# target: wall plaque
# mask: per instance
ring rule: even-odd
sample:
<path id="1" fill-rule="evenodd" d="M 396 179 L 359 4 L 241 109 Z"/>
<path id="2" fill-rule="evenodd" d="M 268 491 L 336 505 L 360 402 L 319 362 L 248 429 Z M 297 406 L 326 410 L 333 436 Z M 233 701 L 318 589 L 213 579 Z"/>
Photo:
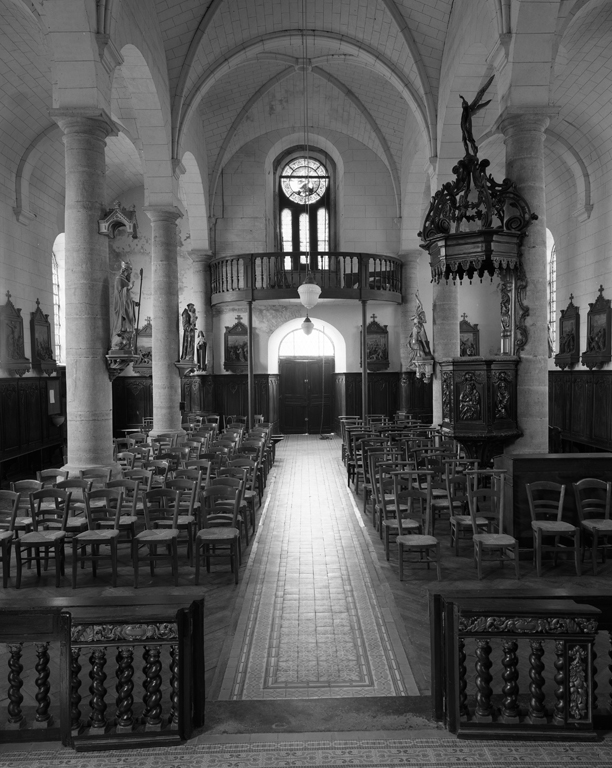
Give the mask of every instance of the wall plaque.
<path id="1" fill-rule="evenodd" d="M 247 372 L 248 364 L 248 328 L 242 321 L 242 317 L 237 314 L 235 323 L 232 327 L 225 326 L 224 343 L 224 369 L 236 373 L 243 373 Z"/>
<path id="2" fill-rule="evenodd" d="M 580 351 L 579 347 L 580 335 L 580 322 L 579 307 L 573 306 L 573 295 L 570 293 L 569 303 L 566 309 L 561 311 L 559 322 L 559 350 L 554 359 L 555 365 L 563 369 L 567 367 L 571 368 L 580 361 Z"/>
<path id="3" fill-rule="evenodd" d="M 589 303 L 590 308 L 587 317 L 587 325 L 586 348 L 582 355 L 582 363 L 590 369 L 594 368 L 600 368 L 612 359 L 610 334 L 611 330 L 611 300 L 603 298 L 604 287 L 600 284 L 599 295 L 594 303 Z"/>
<path id="4" fill-rule="evenodd" d="M 13 375 L 23 376 L 31 367 L 30 360 L 25 357 L 23 321 L 21 314 L 21 308 L 16 308 L 11 301 L 11 295 L 8 290 L 6 294 L 7 299 L 6 304 L 0 308 L 0 366 L 8 371 Z"/>
<path id="5" fill-rule="evenodd" d="M 54 358 L 51 325 L 48 318 L 48 314 L 44 314 L 40 308 L 40 302 L 37 297 L 36 302 L 37 308 L 35 312 L 31 312 L 30 322 L 32 367 L 41 370 L 49 376 L 57 369 L 57 364 Z"/>

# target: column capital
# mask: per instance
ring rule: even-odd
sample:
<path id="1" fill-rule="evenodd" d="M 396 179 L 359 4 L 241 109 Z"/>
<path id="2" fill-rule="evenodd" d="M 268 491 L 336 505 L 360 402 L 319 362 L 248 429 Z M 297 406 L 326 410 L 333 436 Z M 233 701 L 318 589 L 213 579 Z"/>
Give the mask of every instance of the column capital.
<path id="1" fill-rule="evenodd" d="M 206 265 L 211 261 L 214 255 L 210 249 L 193 249 L 188 251 L 188 255 L 194 263 L 201 263 Z"/>
<path id="2" fill-rule="evenodd" d="M 74 134 L 97 136 L 103 139 L 109 136 L 117 136 L 120 129 L 104 109 L 92 107 L 73 107 L 71 108 L 54 108 L 49 110 L 50 117 L 57 123 L 65 135 Z"/>
<path id="3" fill-rule="evenodd" d="M 153 223 L 160 222 L 176 223 L 183 215 L 181 211 L 175 206 L 147 206 L 142 209 Z"/>
<path id="4" fill-rule="evenodd" d="M 547 106 L 517 105 L 506 107 L 496 120 L 492 129 L 491 133 L 501 132 L 505 137 L 511 133 L 519 133 L 523 131 L 539 131 L 544 133 L 549 124 L 550 120 L 558 116 L 560 110 L 556 107 Z"/>

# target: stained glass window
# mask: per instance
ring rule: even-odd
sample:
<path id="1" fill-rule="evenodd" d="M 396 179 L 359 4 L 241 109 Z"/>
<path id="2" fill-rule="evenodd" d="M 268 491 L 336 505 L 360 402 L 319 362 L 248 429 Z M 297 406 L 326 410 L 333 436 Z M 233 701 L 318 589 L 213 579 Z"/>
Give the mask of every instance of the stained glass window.
<path id="1" fill-rule="evenodd" d="M 286 268 L 297 269 L 300 264 L 308 264 L 312 269 L 329 268 L 322 267 L 313 254 L 328 251 L 330 242 L 329 225 L 330 177 L 324 165 L 311 157 L 297 157 L 284 165 L 280 174 L 279 197 L 281 250 L 285 253 L 295 253 L 292 259 L 285 258 Z M 286 262 L 292 261 L 290 268 Z M 297 252 L 302 252 L 298 259 Z"/>
<path id="2" fill-rule="evenodd" d="M 556 307 L 556 278 L 557 274 L 556 251 L 556 246 L 552 234 L 547 230 L 547 289 L 548 311 L 548 324 L 549 340 L 554 351 L 556 348 L 557 328 Z"/>
<path id="3" fill-rule="evenodd" d="M 59 364 L 63 364 L 61 340 L 61 323 L 60 300 L 59 268 L 56 254 L 52 251 L 52 280 L 53 296 L 54 318 L 54 347 L 55 359 Z"/>

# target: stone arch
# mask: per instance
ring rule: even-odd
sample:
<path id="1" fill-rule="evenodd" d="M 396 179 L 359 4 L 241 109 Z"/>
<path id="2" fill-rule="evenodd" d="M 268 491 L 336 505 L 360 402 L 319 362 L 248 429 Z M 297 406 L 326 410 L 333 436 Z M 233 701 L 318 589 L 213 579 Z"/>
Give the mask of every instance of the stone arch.
<path id="1" fill-rule="evenodd" d="M 268 340 L 268 374 L 278 374 L 278 360 L 280 345 L 283 339 L 287 334 L 300 328 L 304 318 L 300 317 L 288 321 L 275 330 L 270 336 Z M 346 343 L 343 335 L 332 325 L 326 321 L 316 317 L 310 317 L 315 329 L 325 332 L 332 342 L 335 350 L 335 373 L 341 373 L 346 372 Z"/>
<path id="2" fill-rule="evenodd" d="M 332 142 L 320 134 L 310 132 L 309 139 L 312 147 L 326 152 L 334 161 L 336 168 L 336 193 L 335 210 L 338 223 L 343 219 L 344 164 L 340 153 Z M 289 133 L 272 144 L 266 156 L 264 168 L 265 179 L 274 179 L 274 163 L 277 157 L 294 146 L 303 144 L 303 133 Z M 275 208 L 274 204 L 275 184 L 266 184 L 265 200 L 267 243 L 267 250 L 274 251 L 274 214 Z M 337 231 L 338 250 L 342 250 L 342 227 L 338 226 Z"/>
<path id="3" fill-rule="evenodd" d="M 428 113 L 423 98 L 415 86 L 394 63 L 369 46 L 329 32 L 309 33 L 312 43 L 322 41 L 332 43 L 338 50 L 332 56 L 340 60 L 348 57 L 357 64 L 371 68 L 395 87 L 417 117 L 423 131 L 427 137 L 433 154 L 433 144 L 436 128 L 435 123 Z M 189 95 L 185 97 L 181 110 L 181 120 L 176 126 L 175 144 L 180 147 L 182 135 L 206 91 L 229 71 L 235 67 L 248 65 L 250 60 L 273 54 L 276 46 L 293 42 L 293 33 L 283 32 L 262 35 L 250 41 L 246 46 L 242 45 L 229 52 L 198 79 Z M 329 56 L 311 60 L 313 65 L 329 59 Z M 296 58 L 295 65 L 300 64 Z"/>
<path id="4" fill-rule="evenodd" d="M 188 150 L 183 156 L 181 162 L 186 171 L 181 177 L 180 184 L 185 196 L 185 202 L 188 212 L 191 243 L 190 249 L 209 249 L 208 209 L 205 197 L 203 181 L 199 166 L 193 154 Z"/>
<path id="5" fill-rule="evenodd" d="M 142 151 L 145 198 L 145 205 L 175 205 L 174 172 L 171 156 L 171 145 L 170 126 L 165 117 L 153 77 L 145 58 L 137 47 L 132 44 L 127 44 L 120 50 L 123 60 L 120 69 L 130 94 Z"/>

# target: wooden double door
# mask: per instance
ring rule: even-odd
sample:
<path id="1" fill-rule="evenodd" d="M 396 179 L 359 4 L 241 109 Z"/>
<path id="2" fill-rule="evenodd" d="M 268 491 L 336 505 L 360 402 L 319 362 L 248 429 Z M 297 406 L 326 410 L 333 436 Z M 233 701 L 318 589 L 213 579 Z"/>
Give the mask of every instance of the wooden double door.
<path id="1" fill-rule="evenodd" d="M 333 427 L 333 393 L 334 357 L 315 357 L 313 358 L 281 358 L 279 362 L 279 401 L 280 431 L 287 434 L 304 433 L 314 434 L 331 432 Z"/>

